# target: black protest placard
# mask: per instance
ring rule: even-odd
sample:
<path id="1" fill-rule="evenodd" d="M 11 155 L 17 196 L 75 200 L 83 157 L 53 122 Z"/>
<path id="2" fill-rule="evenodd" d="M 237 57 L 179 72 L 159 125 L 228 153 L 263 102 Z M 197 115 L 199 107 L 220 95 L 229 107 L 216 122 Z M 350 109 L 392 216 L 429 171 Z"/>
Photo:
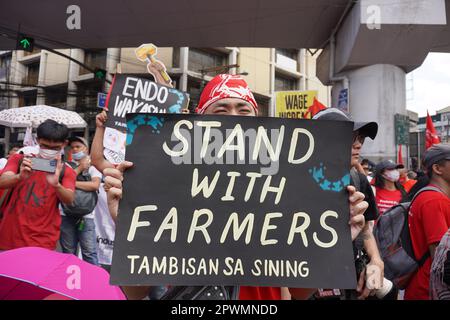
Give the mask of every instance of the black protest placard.
<path id="1" fill-rule="evenodd" d="M 125 172 L 123 197 L 120 206 L 113 257 L 111 279 L 112 284 L 129 285 L 232 285 L 345 288 L 355 288 L 356 280 L 349 224 L 349 207 L 346 186 L 350 183 L 349 169 L 351 149 L 352 122 L 346 122 L 227 116 L 169 115 L 134 115 L 128 114 L 127 159 L 135 165 Z"/>
<path id="2" fill-rule="evenodd" d="M 182 109 L 187 108 L 189 101 L 188 94 L 169 87 L 158 84 L 150 80 L 122 74 L 116 74 L 111 88 L 108 94 L 106 105 L 108 112 L 108 118 L 105 126 L 122 131 L 126 131 L 126 113 L 181 113 Z"/>

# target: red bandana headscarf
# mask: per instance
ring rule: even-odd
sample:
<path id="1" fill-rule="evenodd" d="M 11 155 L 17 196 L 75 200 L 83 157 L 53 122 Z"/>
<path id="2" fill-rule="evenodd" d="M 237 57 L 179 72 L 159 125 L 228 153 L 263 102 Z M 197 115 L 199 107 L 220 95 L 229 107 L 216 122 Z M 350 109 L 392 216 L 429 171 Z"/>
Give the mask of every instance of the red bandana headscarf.
<path id="1" fill-rule="evenodd" d="M 237 75 L 221 74 L 213 78 L 205 87 L 201 94 L 199 103 L 195 111 L 195 112 L 202 115 L 210 105 L 219 100 L 227 98 L 239 98 L 249 103 L 257 114 L 258 106 L 255 99 L 246 82 L 243 78 Z"/>

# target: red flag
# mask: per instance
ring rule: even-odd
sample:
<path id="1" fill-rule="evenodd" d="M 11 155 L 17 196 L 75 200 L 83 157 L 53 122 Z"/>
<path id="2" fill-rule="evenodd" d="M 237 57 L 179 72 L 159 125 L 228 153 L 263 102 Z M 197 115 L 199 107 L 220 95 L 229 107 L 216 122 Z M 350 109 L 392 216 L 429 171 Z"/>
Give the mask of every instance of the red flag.
<path id="1" fill-rule="evenodd" d="M 309 113 L 310 117 L 308 118 L 311 118 L 317 113 L 322 110 L 326 109 L 326 106 L 321 103 L 315 96 L 314 99 L 313 103 L 308 109 L 306 114 L 308 115 Z"/>
<path id="2" fill-rule="evenodd" d="M 402 145 L 399 145 L 398 155 L 397 160 L 397 164 L 402 164 L 403 166 L 402 151 Z"/>
<path id="3" fill-rule="evenodd" d="M 428 149 L 435 144 L 439 144 L 440 142 L 440 140 L 437 134 L 433 124 L 432 119 L 428 113 L 428 111 L 427 110 L 426 130 L 426 145 L 425 143 L 426 150 Z"/>

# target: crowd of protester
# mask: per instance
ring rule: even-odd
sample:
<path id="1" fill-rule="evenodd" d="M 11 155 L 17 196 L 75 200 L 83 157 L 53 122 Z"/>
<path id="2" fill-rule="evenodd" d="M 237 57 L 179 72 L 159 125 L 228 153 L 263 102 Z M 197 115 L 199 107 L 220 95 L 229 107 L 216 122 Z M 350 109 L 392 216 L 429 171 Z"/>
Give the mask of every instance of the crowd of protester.
<path id="1" fill-rule="evenodd" d="M 354 122 L 351 160 L 352 184 L 348 187 L 349 199 L 349 210 L 355 265 L 364 265 L 357 277 L 358 285 L 356 290 L 255 287 L 240 286 L 238 293 L 229 291 L 229 298 L 250 299 L 396 299 L 450 299 L 449 267 L 450 189 L 450 146 L 446 144 L 435 145 L 426 151 L 423 160 L 422 171 L 414 172 L 389 159 L 378 159 L 378 164 L 366 158 L 360 161 L 362 148 L 366 138 L 376 139 L 378 127 L 374 122 Z M 125 162 L 115 167 L 103 158 L 103 133 L 107 114 L 103 112 L 97 116 L 97 128 L 91 151 L 88 141 L 78 136 L 70 136 L 67 126 L 51 120 L 44 121 L 37 129 L 37 147 L 13 148 L 6 158 L 0 160 L 1 169 L 0 182 L 0 251 L 9 250 L 27 246 L 40 247 L 77 255 L 89 263 L 100 266 L 109 271 L 113 246 L 115 222 L 118 212 L 118 203 L 122 194 L 123 172 L 134 164 Z M 379 271 L 378 276 L 382 284 L 384 277 L 384 262 L 374 235 L 378 220 L 398 204 L 414 199 L 409 211 L 408 226 L 415 259 L 425 258 L 411 279 L 404 293 L 394 286 L 382 295 L 378 294 L 381 287 L 370 288 L 366 283 L 366 266 L 375 266 Z M 194 111 L 199 114 L 258 116 L 258 106 L 250 90 L 217 90 L 220 85 L 249 87 L 240 76 L 220 75 L 209 82 L 202 92 L 199 104 Z M 196 287 L 122 287 L 128 299 L 163 299 L 180 295 L 187 290 L 194 291 Z M 337 109 L 329 108 L 318 112 L 312 119 L 342 121 L 352 121 L 349 115 Z M 36 157 L 56 162 L 54 172 L 50 173 L 34 169 Z M 424 191 L 414 198 L 415 194 L 425 186 L 432 186 L 435 190 Z"/>

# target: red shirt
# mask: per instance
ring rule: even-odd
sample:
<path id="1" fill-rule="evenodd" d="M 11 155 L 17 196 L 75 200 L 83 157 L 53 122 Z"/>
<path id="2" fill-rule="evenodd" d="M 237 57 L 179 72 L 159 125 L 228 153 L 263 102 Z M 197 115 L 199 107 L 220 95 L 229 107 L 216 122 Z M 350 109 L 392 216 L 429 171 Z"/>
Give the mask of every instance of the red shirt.
<path id="1" fill-rule="evenodd" d="M 398 190 L 393 191 L 380 188 L 376 187 L 376 202 L 380 216 L 389 209 L 394 206 L 400 203 L 402 197 L 402 193 Z"/>
<path id="2" fill-rule="evenodd" d="M 411 190 L 411 189 L 417 182 L 417 180 L 411 179 L 408 180 L 402 184 L 403 187 L 407 193 Z"/>
<path id="3" fill-rule="evenodd" d="M 0 250 L 6 250 L 29 246 L 35 246 L 54 250 L 60 234 L 60 227 L 61 219 L 60 212 L 58 208 L 59 201 L 56 193 L 56 189 L 48 183 L 46 177 L 47 173 L 33 170 L 29 178 L 18 182 L 17 185 L 10 190 L 11 194 L 8 203 L 4 206 L 3 217 L 0 223 Z M 71 190 L 75 191 L 76 174 L 74 170 L 66 165 L 62 185 Z M 9 171 L 17 174 L 19 168 L 19 163 L 23 156 L 19 153 L 10 157 L 7 164 L 2 173 Z"/>
<path id="4" fill-rule="evenodd" d="M 412 205 L 409 214 L 409 226 L 413 249 L 416 259 L 421 259 L 426 252 L 431 244 L 438 243 L 450 227 L 450 201 L 448 197 L 440 192 L 432 191 L 425 191 L 418 196 Z M 429 299 L 429 288 L 430 272 L 432 260 L 429 257 L 424 264 L 419 269 L 412 279 L 405 291 L 405 300 L 425 300 Z"/>
<path id="5" fill-rule="evenodd" d="M 259 287 L 241 286 L 240 289 L 239 296 L 239 300 L 281 300 L 281 288 L 277 287 Z"/>

